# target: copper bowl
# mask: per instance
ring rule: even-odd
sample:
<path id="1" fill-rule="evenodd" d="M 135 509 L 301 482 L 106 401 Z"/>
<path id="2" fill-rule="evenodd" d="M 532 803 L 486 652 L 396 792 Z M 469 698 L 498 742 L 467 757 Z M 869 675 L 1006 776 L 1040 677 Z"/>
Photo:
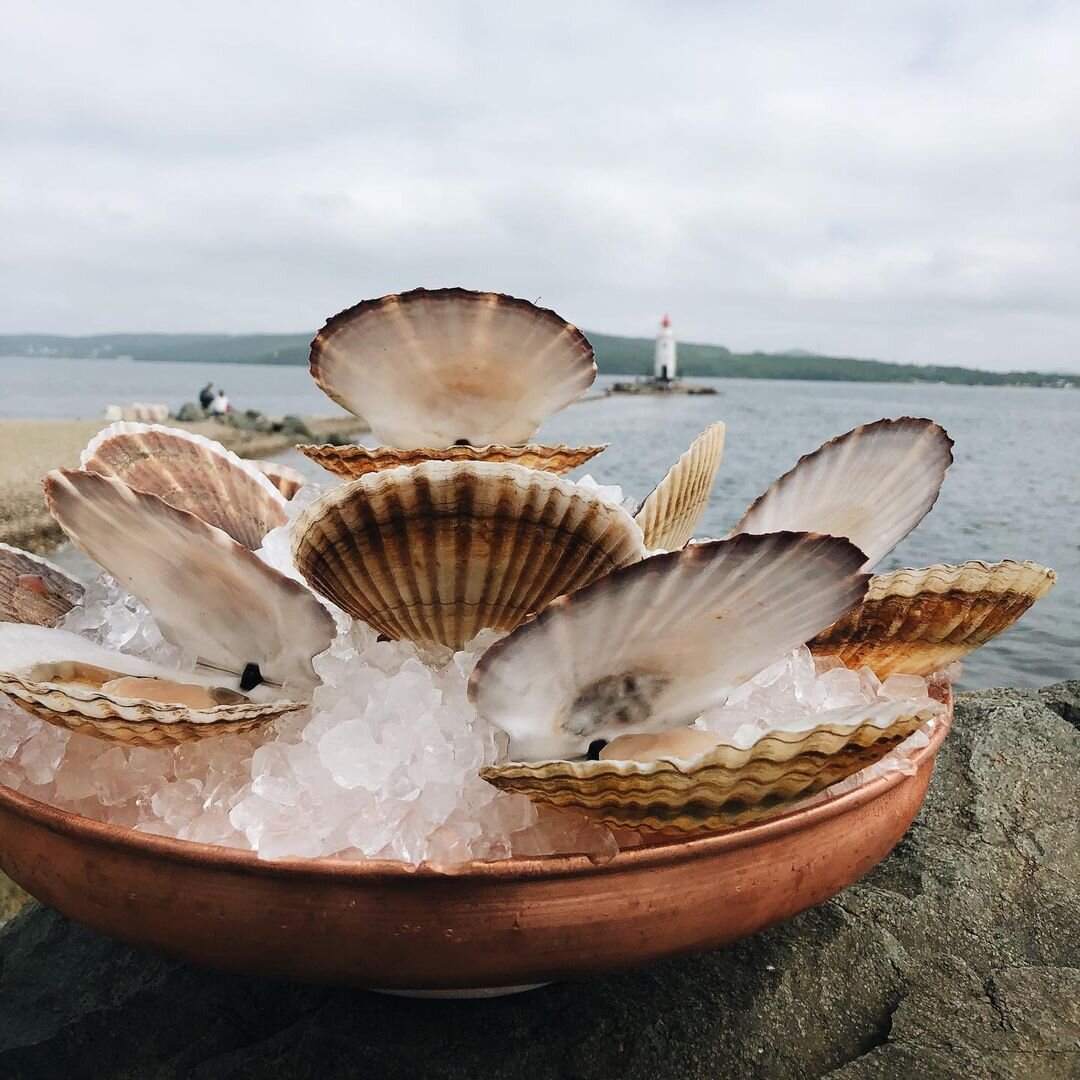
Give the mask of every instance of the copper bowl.
<path id="1" fill-rule="evenodd" d="M 600 866 L 579 855 L 468 863 L 453 873 L 383 861 L 261 860 L 253 853 L 138 833 L 50 807 L 0 786 L 0 868 L 31 894 L 83 926 L 127 943 L 217 968 L 317 983 L 344 984 L 398 991 L 448 991 L 464 997 L 635 967 L 678 954 L 716 948 L 770 926 L 834 895 L 874 867 L 899 841 L 922 806 L 939 748 L 951 723 L 951 696 L 948 716 L 936 726 L 928 746 L 913 755 L 916 773 L 891 772 L 832 799 L 736 830 L 626 850 Z"/>

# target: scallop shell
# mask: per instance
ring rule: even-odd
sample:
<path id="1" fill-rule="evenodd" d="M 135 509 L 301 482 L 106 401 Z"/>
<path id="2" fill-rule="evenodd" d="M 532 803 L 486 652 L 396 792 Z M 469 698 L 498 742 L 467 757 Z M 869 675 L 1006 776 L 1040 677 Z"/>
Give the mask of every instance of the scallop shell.
<path id="1" fill-rule="evenodd" d="M 300 471 L 290 466 L 275 462 L 259 460 L 250 460 L 249 464 L 265 475 L 286 500 L 291 500 L 307 480 Z"/>
<path id="2" fill-rule="evenodd" d="M 849 667 L 869 666 L 881 679 L 896 672 L 927 676 L 973 651 L 1006 630 L 1054 586 L 1055 572 L 1032 562 L 1006 561 L 993 564 L 974 560 L 960 565 L 939 565 L 918 569 L 903 569 L 872 578 L 865 601 L 808 643 L 817 655 L 836 655 Z"/>
<path id="3" fill-rule="evenodd" d="M 725 425 L 716 421 L 697 437 L 643 503 L 635 518 L 642 528 L 647 549 L 677 550 L 686 546 L 708 501 L 718 470 L 724 447 Z"/>
<path id="4" fill-rule="evenodd" d="M 508 463 L 561 475 L 583 465 L 605 449 L 607 444 L 577 447 L 563 445 L 545 446 L 532 444 L 516 447 L 490 445 L 484 447 L 456 446 L 439 449 L 432 448 L 404 449 L 385 447 L 370 448 L 354 445 L 326 445 L 298 445 L 297 450 L 325 469 L 346 479 L 354 479 L 367 474 L 391 468 L 414 465 L 427 461 L 477 461 Z"/>
<path id="5" fill-rule="evenodd" d="M 10 622 L 52 627 L 69 611 L 81 602 L 84 590 L 82 585 L 50 562 L 17 548 L 0 543 L 0 622 Z"/>
<path id="6" fill-rule="evenodd" d="M 101 684 L 118 675 L 163 679 L 206 688 L 214 687 L 219 680 L 196 673 L 177 671 L 95 645 L 80 636 L 61 630 L 0 625 L 0 653 L 5 671 L 0 672 L 0 691 L 29 713 L 57 726 L 130 745 L 156 747 L 179 743 L 194 739 L 249 731 L 281 715 L 304 707 L 304 702 L 283 700 L 250 700 L 204 708 L 120 696 L 103 691 Z"/>
<path id="7" fill-rule="evenodd" d="M 188 511 L 220 529 L 250 550 L 258 550 L 267 531 L 286 523 L 285 497 L 256 466 L 244 461 L 218 443 L 197 434 L 158 425 L 119 422 L 101 431 L 88 445 L 81 456 L 82 470 L 120 479 L 131 488 L 158 496 L 175 508 Z"/>
<path id="8" fill-rule="evenodd" d="M 505 295 L 453 288 L 434 290 L 419 289 L 363 302 L 331 318 L 312 341 L 309 370 L 317 383 L 334 401 L 367 421 L 379 443 L 403 448 L 526 443 L 545 418 L 579 398 L 595 380 L 596 368 L 591 347 L 582 332 L 553 312 Z"/>
<path id="9" fill-rule="evenodd" d="M 782 529 L 807 530 L 848 537 L 867 554 L 867 569 L 871 569 L 913 530 L 934 505 L 952 457 L 952 441 L 940 426 L 929 420 L 906 417 L 898 419 L 885 419 L 859 427 L 824 444 L 817 450 L 801 458 L 794 468 L 780 478 L 750 506 L 732 533 L 766 533 Z"/>
<path id="10" fill-rule="evenodd" d="M 691 723 L 706 709 L 722 703 L 733 689 L 814 635 L 863 598 L 869 576 L 858 571 L 866 556 L 846 539 L 801 533 L 746 535 L 698 544 L 621 569 L 570 596 L 564 596 L 483 654 L 470 679 L 469 692 L 481 716 L 510 734 L 510 753 L 519 760 L 582 757 L 593 742 L 627 734 L 662 731 Z"/>
<path id="11" fill-rule="evenodd" d="M 844 710 L 808 731 L 772 731 L 747 750 L 721 744 L 690 759 L 555 761 L 504 764 L 481 769 L 481 776 L 502 790 L 526 795 L 535 801 L 582 811 L 608 825 L 645 831 L 686 832 L 728 828 L 784 812 L 795 798 L 813 794 L 873 763 L 941 710 L 928 708 L 913 712 L 911 703 L 893 702 Z"/>
<path id="12" fill-rule="evenodd" d="M 558 596 L 645 556 L 640 531 L 624 508 L 605 502 L 594 492 L 551 474 L 508 464 L 437 461 L 370 474 L 330 492 L 303 513 L 293 530 L 293 559 L 298 570 L 318 593 L 389 637 L 459 646 L 487 626 L 508 631 Z"/>
<path id="13" fill-rule="evenodd" d="M 305 586 L 271 568 L 221 530 L 151 494 L 137 491 L 117 479 L 87 472 L 59 470 L 49 473 L 43 484 L 51 512 L 71 541 L 146 605 L 166 638 L 209 666 L 239 677 L 253 664 L 269 682 L 309 688 L 316 682 L 311 659 L 330 645 L 335 627 L 331 616 Z"/>

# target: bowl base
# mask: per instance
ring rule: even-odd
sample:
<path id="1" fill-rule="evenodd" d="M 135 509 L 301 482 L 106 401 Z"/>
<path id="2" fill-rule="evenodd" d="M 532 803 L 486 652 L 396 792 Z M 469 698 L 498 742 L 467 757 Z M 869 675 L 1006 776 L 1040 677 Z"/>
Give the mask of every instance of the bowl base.
<path id="1" fill-rule="evenodd" d="M 412 989 L 391 989 L 367 988 L 372 992 L 392 996 L 419 999 L 446 1000 L 457 999 L 486 999 L 523 993 L 551 984 L 544 982 L 539 983 L 507 986 L 434 990 Z"/>

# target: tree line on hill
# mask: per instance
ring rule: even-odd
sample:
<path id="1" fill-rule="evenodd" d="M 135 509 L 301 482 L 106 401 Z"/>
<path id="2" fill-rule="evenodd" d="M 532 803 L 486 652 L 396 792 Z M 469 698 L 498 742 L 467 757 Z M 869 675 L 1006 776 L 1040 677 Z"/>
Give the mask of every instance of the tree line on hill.
<path id="1" fill-rule="evenodd" d="M 1080 375 L 1025 371 L 995 372 L 954 366 L 897 364 L 871 360 L 817 355 L 800 351 L 789 353 L 735 353 L 722 346 L 680 343 L 678 351 L 679 373 L 689 377 L 724 377 L 875 382 L 918 382 L 978 385 L 1015 385 L 1080 388 Z M 217 335 L 213 334 L 116 334 L 75 337 L 52 335 L 0 335 L 0 356 L 50 356 L 93 359 L 125 357 L 148 362 L 161 361 L 223 363 L 307 364 L 310 338 L 300 334 Z M 600 373 L 615 375 L 648 375 L 653 371 L 653 340 L 598 334 L 590 334 Z"/>

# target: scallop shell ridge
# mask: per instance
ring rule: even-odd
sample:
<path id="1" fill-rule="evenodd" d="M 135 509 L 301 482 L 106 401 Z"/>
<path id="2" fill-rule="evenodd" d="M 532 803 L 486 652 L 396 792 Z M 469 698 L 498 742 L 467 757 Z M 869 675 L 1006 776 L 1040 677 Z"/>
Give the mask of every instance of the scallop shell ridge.
<path id="1" fill-rule="evenodd" d="M 390 637 L 459 646 L 487 626 L 508 631 L 553 599 L 645 556 L 640 530 L 624 509 L 601 500 L 595 493 L 551 474 L 513 465 L 478 462 L 430 462 L 366 475 L 329 493 L 301 514 L 292 534 L 295 565 L 316 592 Z"/>
<path id="2" fill-rule="evenodd" d="M 992 564 L 978 560 L 961 564 L 902 569 L 872 578 L 865 601 L 808 643 L 816 655 L 837 655 L 849 667 L 869 666 L 881 679 L 898 672 L 927 676 L 987 643 L 1008 628 L 1055 585 L 1055 572 L 1032 562 L 1004 561 Z"/>

